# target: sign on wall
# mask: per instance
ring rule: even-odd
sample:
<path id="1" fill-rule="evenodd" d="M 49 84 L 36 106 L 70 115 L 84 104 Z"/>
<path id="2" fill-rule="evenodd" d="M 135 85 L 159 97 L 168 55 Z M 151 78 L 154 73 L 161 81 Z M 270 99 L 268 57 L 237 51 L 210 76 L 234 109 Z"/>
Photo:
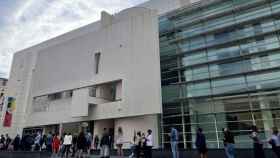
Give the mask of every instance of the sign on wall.
<path id="1" fill-rule="evenodd" d="M 15 112 L 16 106 L 16 99 L 13 97 L 6 97 L 6 102 L 4 102 L 4 109 L 2 110 L 5 110 L 4 113 L 3 126 L 6 127 L 11 127 L 12 121 L 12 117 L 14 110 Z"/>

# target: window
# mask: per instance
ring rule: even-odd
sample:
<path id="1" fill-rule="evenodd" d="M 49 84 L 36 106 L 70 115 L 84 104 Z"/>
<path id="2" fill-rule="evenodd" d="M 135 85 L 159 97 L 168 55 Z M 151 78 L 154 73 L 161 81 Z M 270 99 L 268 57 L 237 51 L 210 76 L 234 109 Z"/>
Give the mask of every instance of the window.
<path id="1" fill-rule="evenodd" d="M 62 98 L 62 93 L 56 93 L 48 95 L 48 99 L 51 100 L 57 100 Z"/>
<path id="2" fill-rule="evenodd" d="M 73 91 L 71 90 L 67 91 L 64 92 L 64 97 L 67 98 L 71 98 L 73 95 Z"/>
<path id="3" fill-rule="evenodd" d="M 89 87 L 89 96 L 92 97 L 96 97 L 96 87 Z"/>
<path id="4" fill-rule="evenodd" d="M 98 74 L 99 72 L 99 66 L 101 54 L 100 52 L 96 53 L 95 54 L 95 74 Z"/>
<path id="5" fill-rule="evenodd" d="M 2 85 L 5 86 L 7 85 L 7 81 L 5 80 L 4 79 Z"/>

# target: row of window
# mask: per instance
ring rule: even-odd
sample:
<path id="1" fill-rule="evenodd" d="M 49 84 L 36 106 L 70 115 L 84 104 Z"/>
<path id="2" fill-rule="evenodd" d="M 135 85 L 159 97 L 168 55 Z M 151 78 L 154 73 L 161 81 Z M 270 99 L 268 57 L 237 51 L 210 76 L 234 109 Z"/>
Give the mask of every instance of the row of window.
<path id="1" fill-rule="evenodd" d="M 215 114 L 201 115 L 183 116 L 169 117 L 163 118 L 163 125 L 162 127 L 164 136 L 164 141 L 169 141 L 168 133 L 170 132 L 170 127 L 174 127 L 179 130 L 180 135 L 179 139 L 183 142 L 183 136 L 186 136 L 186 141 L 191 143 L 195 141 L 195 135 L 197 127 L 203 128 L 207 141 L 210 142 L 222 141 L 223 138 L 222 129 L 226 127 L 231 129 L 235 137 L 236 142 L 238 147 L 243 147 L 247 148 L 251 146 L 244 142 L 251 142 L 251 139 L 248 137 L 251 131 L 251 126 L 255 125 L 260 129 L 261 139 L 267 140 L 270 135 L 270 129 L 268 128 L 274 126 L 279 128 L 280 126 L 279 119 L 280 121 L 280 110 L 274 110 L 272 111 L 268 110 L 262 110 L 264 111 L 249 112 L 235 113 Z M 217 148 L 210 145 L 209 148 Z"/>
<path id="2" fill-rule="evenodd" d="M 241 42 L 245 44 L 248 43 L 252 41 L 262 41 L 266 40 L 271 37 L 267 36 L 263 37 L 256 37 L 254 36 L 259 35 L 266 33 L 270 33 L 280 29 L 280 18 L 277 22 L 269 20 L 263 23 L 259 23 L 259 22 L 246 26 L 242 28 L 235 29 L 207 35 L 205 36 L 200 36 L 195 38 L 182 41 L 180 41 L 177 43 L 170 43 L 170 41 L 161 42 L 161 56 L 168 55 L 174 55 L 178 53 L 181 53 L 193 51 L 203 48 L 207 48 L 215 46 L 220 46 L 218 45 L 223 44 L 234 41 L 237 41 L 237 46 L 239 42 L 236 40 L 245 39 L 247 40 Z M 249 37 L 254 37 L 253 39 L 246 39 Z M 277 37 L 276 34 L 275 37 Z"/>
<path id="3" fill-rule="evenodd" d="M 279 51 L 277 51 L 272 54 L 263 54 L 259 56 L 249 58 L 245 58 L 244 60 L 224 63 L 210 64 L 203 66 L 192 68 L 185 69 L 180 71 L 181 81 L 187 81 L 187 82 L 205 79 L 217 77 L 222 77 L 230 75 L 244 73 L 273 68 L 276 68 L 280 66 L 280 55 Z M 163 85 L 168 85 L 168 83 L 174 83 L 178 82 L 178 79 L 179 75 L 177 71 L 171 71 L 167 72 L 163 72 L 162 75 L 162 79 Z"/>
<path id="4" fill-rule="evenodd" d="M 178 95 L 174 98 L 179 98 L 178 93 L 179 95 L 181 90 L 181 97 L 188 98 L 196 97 L 213 95 L 228 94 L 245 93 L 249 91 L 259 90 L 263 90 L 275 88 L 279 88 L 280 82 L 280 71 L 275 71 L 271 72 L 268 72 L 260 74 L 252 74 L 239 76 L 230 78 L 216 79 L 204 81 L 196 83 L 190 83 L 179 85 L 175 85 L 165 86 L 162 88 L 163 98 L 165 100 L 172 100 L 175 95 Z"/>
<path id="5" fill-rule="evenodd" d="M 188 17 L 189 14 L 186 14 L 186 16 L 180 17 L 183 19 L 178 21 L 174 20 L 170 21 L 169 22 L 167 18 L 161 18 L 160 23 L 160 31 L 162 31 L 166 30 L 166 28 L 170 29 L 170 27 L 180 28 L 179 31 L 181 30 L 185 30 L 183 34 L 184 34 L 184 36 L 189 38 L 190 37 L 196 36 L 200 34 L 227 27 L 234 25 L 239 24 L 253 20 L 259 18 L 268 16 L 274 14 L 279 13 L 280 9 L 280 2 L 278 1 L 277 1 L 269 3 L 263 4 L 260 6 L 251 8 L 236 12 L 232 12 L 232 14 L 228 15 L 220 16 L 222 17 L 212 19 L 208 19 L 207 18 L 205 22 L 197 21 L 200 23 L 196 24 L 192 24 Z M 196 13 L 195 13 L 197 17 L 200 14 Z"/>
<path id="6" fill-rule="evenodd" d="M 253 6 L 258 2 L 265 2 L 265 0 L 255 0 L 251 1 L 237 0 L 226 0 L 228 1 L 218 2 L 220 3 L 215 3 L 204 8 L 203 9 L 199 8 L 199 12 L 198 10 L 190 12 L 178 14 L 177 15 L 176 17 L 171 19 L 174 23 L 176 27 L 184 26 L 192 24 L 195 22 L 208 20 L 215 18 L 219 16 L 224 16 L 233 12 L 237 12 L 237 15 L 241 14 L 245 14 L 249 11 L 247 11 L 248 6 L 253 4 Z"/>
<path id="7" fill-rule="evenodd" d="M 183 114 L 188 115 L 200 114 L 219 113 L 245 112 L 252 111 L 257 111 L 261 109 L 265 110 L 270 109 L 279 109 L 280 102 L 280 98 L 279 91 L 275 92 L 277 93 L 259 94 L 260 93 L 255 94 L 253 93 L 249 94 L 226 97 L 219 97 L 199 98 L 189 99 L 183 102 L 174 102 L 164 103 L 163 108 L 163 116 L 174 116 Z"/>

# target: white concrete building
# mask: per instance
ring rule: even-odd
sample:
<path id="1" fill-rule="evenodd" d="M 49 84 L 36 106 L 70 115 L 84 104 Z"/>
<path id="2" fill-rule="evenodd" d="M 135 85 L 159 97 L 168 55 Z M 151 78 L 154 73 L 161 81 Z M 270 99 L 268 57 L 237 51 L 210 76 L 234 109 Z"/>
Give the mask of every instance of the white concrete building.
<path id="1" fill-rule="evenodd" d="M 158 30 L 158 17 L 156 11 L 140 7 L 125 10 L 113 16 L 103 12 L 101 20 L 97 22 L 27 49 L 17 52 L 14 56 L 12 68 L 10 75 L 9 89 L 7 95 L 15 97 L 17 106 L 13 116 L 12 127 L 8 128 L 1 128 L 1 133 L 9 133 L 12 135 L 33 130 L 39 130 L 57 132 L 67 132 L 78 133 L 82 126 L 88 126 L 88 129 L 96 135 L 102 135 L 103 128 L 112 129 L 123 127 L 125 139 L 131 142 L 134 132 L 139 130 L 144 132 L 148 129 L 154 130 L 155 146 L 158 146 L 158 140 L 157 136 L 159 124 L 158 116 L 161 112 L 161 97 L 160 74 Z"/>

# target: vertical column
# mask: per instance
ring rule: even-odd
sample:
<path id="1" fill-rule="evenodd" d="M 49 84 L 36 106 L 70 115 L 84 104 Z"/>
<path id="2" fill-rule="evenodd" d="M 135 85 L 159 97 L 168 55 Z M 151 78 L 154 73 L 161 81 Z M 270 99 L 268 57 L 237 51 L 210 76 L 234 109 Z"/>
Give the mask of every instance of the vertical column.
<path id="1" fill-rule="evenodd" d="M 187 147 L 187 143 L 185 142 L 187 142 L 186 135 L 185 125 L 184 112 L 184 103 L 181 102 L 180 105 L 181 103 L 181 113 L 182 117 L 181 115 L 182 119 L 182 126 L 183 130 L 182 128 L 183 135 L 183 139 L 184 149 L 188 148 Z"/>
<path id="2" fill-rule="evenodd" d="M 261 111 L 261 114 L 263 122 L 265 133 L 266 138 L 269 138 L 270 136 L 270 130 L 274 125 L 272 114 L 270 109 L 269 111 L 270 107 L 269 102 L 268 103 L 265 99 L 265 96 L 260 96 L 262 97 L 258 97 L 259 102 Z"/>
<path id="3" fill-rule="evenodd" d="M 63 130 L 63 124 L 61 122 L 59 125 L 59 137 L 61 137 L 63 133 L 62 134 Z"/>

